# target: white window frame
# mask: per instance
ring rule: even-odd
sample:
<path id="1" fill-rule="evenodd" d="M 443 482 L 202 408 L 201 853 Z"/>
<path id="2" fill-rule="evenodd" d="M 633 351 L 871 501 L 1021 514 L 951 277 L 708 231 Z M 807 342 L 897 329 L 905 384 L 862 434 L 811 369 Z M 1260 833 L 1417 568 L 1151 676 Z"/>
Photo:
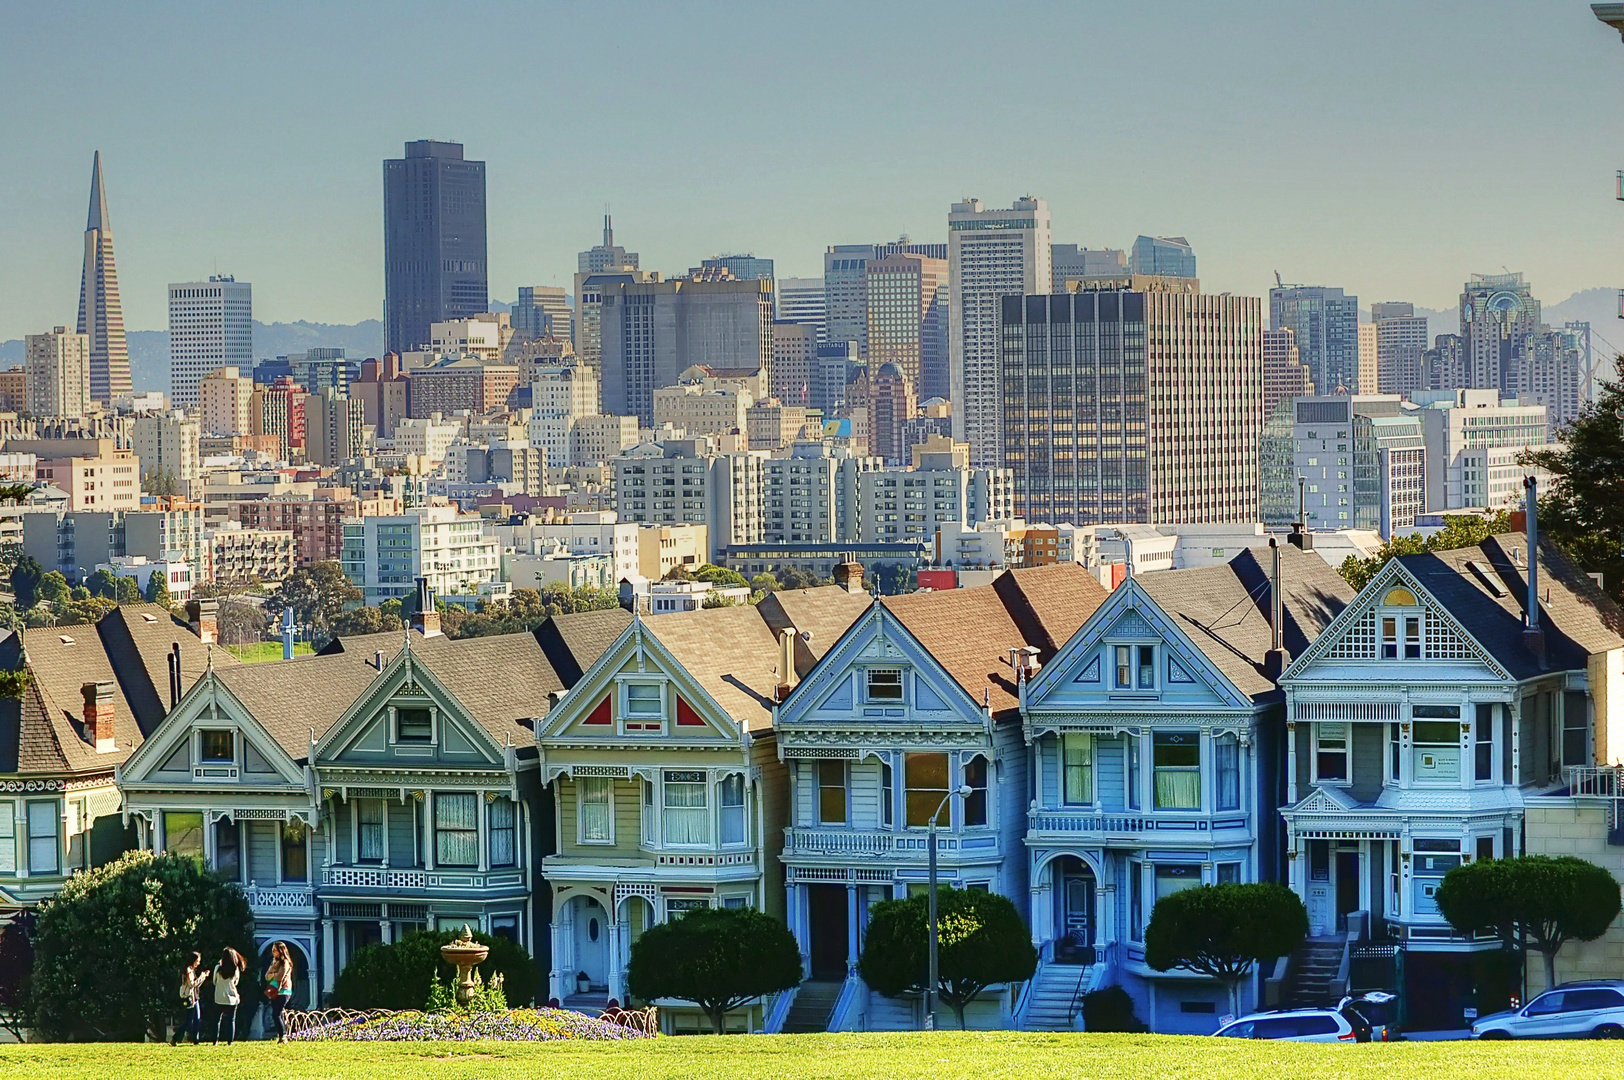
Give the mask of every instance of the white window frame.
<path id="1" fill-rule="evenodd" d="M 576 842 L 582 846 L 613 846 L 615 842 L 615 790 L 613 777 L 592 777 L 584 776 L 574 778 L 577 831 Z M 607 839 L 587 839 L 584 826 L 585 818 L 584 814 L 586 782 L 603 782 L 607 796 L 606 804 L 607 818 Z"/>
<path id="2" fill-rule="evenodd" d="M 715 776 L 704 770 L 692 769 L 667 769 L 661 768 L 658 801 L 660 809 L 660 841 L 662 848 L 701 849 L 713 847 L 715 842 L 716 816 Z M 668 773 L 698 773 L 702 778 L 698 781 L 674 781 L 684 786 L 698 783 L 704 792 L 705 802 L 703 807 L 706 830 L 705 838 L 697 842 L 674 842 L 668 839 L 665 826 L 669 823 L 669 812 L 673 810 L 682 811 L 700 809 L 695 807 L 672 807 L 667 804 Z"/>
<path id="3" fill-rule="evenodd" d="M 234 765 L 239 763 L 242 757 L 242 733 L 233 726 L 211 726 L 194 728 L 194 744 L 193 748 L 194 760 L 200 765 Z M 205 757 L 202 749 L 205 732 L 222 732 L 232 736 L 232 755 L 227 758 L 211 758 Z"/>
<path id="4" fill-rule="evenodd" d="M 18 873 L 17 842 L 17 805 L 16 800 L 0 800 L 0 875 L 13 876 Z"/>
<path id="5" fill-rule="evenodd" d="M 723 772 L 716 776 L 714 783 L 715 799 L 716 837 L 717 847 L 734 848 L 748 847 L 751 843 L 750 814 L 750 785 L 748 776 L 742 772 Z M 738 781 L 741 801 L 736 808 L 742 822 L 741 839 L 734 841 L 727 841 L 723 839 L 722 818 L 724 807 L 721 801 L 721 797 L 724 784 L 734 779 Z"/>
<path id="6" fill-rule="evenodd" d="M 1110 685 L 1112 690 L 1145 693 L 1154 693 L 1161 689 L 1161 674 L 1158 668 L 1161 652 L 1157 642 L 1148 641 L 1109 642 L 1110 656 Z M 1150 686 L 1140 685 L 1140 674 L 1146 665 L 1141 664 L 1142 650 L 1149 650 L 1150 660 L 1148 667 L 1150 674 Z M 1121 677 L 1123 668 L 1120 651 L 1127 649 L 1127 680 L 1123 681 Z"/>
<path id="7" fill-rule="evenodd" d="M 416 746 L 437 746 L 440 727 L 438 709 L 431 704 L 424 706 L 411 705 L 403 706 L 397 703 L 392 703 L 389 707 L 389 736 L 391 745 Z M 422 707 L 429 715 L 430 734 L 427 740 L 401 738 L 399 714 L 402 708 L 408 708 L 415 711 Z"/>
<path id="8" fill-rule="evenodd" d="M 42 800 L 25 800 L 25 835 L 28 845 L 29 876 L 60 876 L 63 872 L 63 862 L 62 811 L 60 802 L 48 799 Z M 45 840 L 44 834 L 36 837 L 33 827 L 34 807 L 43 807 L 49 810 L 54 827 L 50 837 L 54 850 L 52 868 L 42 870 L 35 866 L 33 847 L 35 839 Z M 205 815 L 205 834 L 208 827 Z"/>
<path id="9" fill-rule="evenodd" d="M 352 862 L 358 865 L 387 865 L 389 826 L 389 800 L 385 798 L 357 798 L 351 801 L 352 812 L 350 816 Z M 377 857 L 363 860 L 361 853 L 361 826 L 360 816 L 362 804 L 376 801 L 382 809 L 382 816 L 380 824 L 380 851 Z M 277 839 L 280 845 L 280 833 Z"/>
<path id="10" fill-rule="evenodd" d="M 1311 761 L 1311 781 L 1316 784 L 1346 787 L 1352 785 L 1352 756 L 1353 724 L 1347 720 L 1340 722 L 1330 722 L 1330 726 L 1341 728 L 1343 732 L 1341 752 L 1344 760 L 1344 776 L 1340 778 L 1321 778 L 1319 771 L 1319 756 L 1322 751 L 1322 734 L 1327 722 L 1317 722 L 1313 724 Z M 1327 750 L 1323 752 L 1336 752 L 1333 750 Z"/>
<path id="11" fill-rule="evenodd" d="M 904 669 L 897 666 L 876 666 L 862 669 L 864 674 L 863 683 L 863 699 L 865 704 L 896 707 L 904 705 L 906 701 L 906 682 Z M 897 677 L 896 687 L 897 693 L 895 697 L 878 697 L 873 694 L 874 676 L 883 673 L 894 673 Z"/>
<path id="12" fill-rule="evenodd" d="M 669 679 L 661 674 L 640 672 L 617 676 L 615 691 L 615 717 L 617 733 L 630 737 L 657 737 L 665 735 L 671 729 L 674 707 L 669 690 Z M 632 686 L 657 686 L 660 697 L 660 709 L 658 714 L 644 713 L 633 714 L 630 709 L 630 691 Z M 659 723 L 657 727 L 646 726 L 655 721 Z M 638 725 L 628 729 L 628 723 Z"/>
<path id="13" fill-rule="evenodd" d="M 1377 612 L 1378 659 L 1386 661 L 1422 660 L 1426 658 L 1426 630 L 1424 609 L 1418 606 L 1380 608 Z M 1415 623 L 1416 633 L 1413 639 L 1418 653 L 1414 656 L 1405 655 L 1412 639 L 1406 632 L 1411 621 Z M 1393 635 L 1389 637 L 1387 631 L 1387 623 L 1390 619 L 1393 624 Z M 1394 656 L 1387 656 L 1385 652 L 1390 645 L 1394 650 Z"/>

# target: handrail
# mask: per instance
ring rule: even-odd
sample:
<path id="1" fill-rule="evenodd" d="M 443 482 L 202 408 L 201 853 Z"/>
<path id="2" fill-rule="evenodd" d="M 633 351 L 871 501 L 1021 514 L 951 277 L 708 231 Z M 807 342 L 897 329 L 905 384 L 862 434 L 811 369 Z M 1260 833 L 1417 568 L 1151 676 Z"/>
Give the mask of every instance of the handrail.
<path id="1" fill-rule="evenodd" d="M 867 988 L 859 976 L 853 971 L 844 981 L 840 993 L 831 1011 L 825 1030 L 831 1032 L 846 1030 L 846 1025 L 849 1020 L 849 1015 L 855 1007 L 861 996 L 860 991 Z"/>
<path id="2" fill-rule="evenodd" d="M 1068 1010 L 1067 1017 L 1068 1024 L 1074 1023 L 1080 1009 L 1080 1002 L 1083 992 L 1083 985 L 1093 967 L 1093 964 L 1084 964 L 1081 968 Z"/>
<path id="3" fill-rule="evenodd" d="M 773 1002 L 763 1019 L 763 1032 L 770 1034 L 780 1033 L 790 1011 L 794 999 L 800 988 L 799 984 L 776 994 Z"/>
<path id="4" fill-rule="evenodd" d="M 1334 999 L 1339 1000 L 1347 994 L 1350 980 L 1351 968 L 1351 949 L 1354 942 L 1353 934 L 1348 934 L 1343 937 L 1341 956 L 1336 976 L 1330 983 L 1330 996 Z"/>

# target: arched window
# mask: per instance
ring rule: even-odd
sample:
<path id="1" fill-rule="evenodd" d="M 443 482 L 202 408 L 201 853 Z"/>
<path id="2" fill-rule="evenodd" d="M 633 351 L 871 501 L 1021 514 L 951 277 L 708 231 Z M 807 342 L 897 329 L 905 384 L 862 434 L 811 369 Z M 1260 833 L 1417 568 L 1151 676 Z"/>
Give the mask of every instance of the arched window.
<path id="1" fill-rule="evenodd" d="M 1412 592 L 1402 587 L 1395 587 L 1387 592 L 1383 600 L 1383 605 L 1391 607 L 1414 607 L 1419 606 L 1418 600 Z"/>

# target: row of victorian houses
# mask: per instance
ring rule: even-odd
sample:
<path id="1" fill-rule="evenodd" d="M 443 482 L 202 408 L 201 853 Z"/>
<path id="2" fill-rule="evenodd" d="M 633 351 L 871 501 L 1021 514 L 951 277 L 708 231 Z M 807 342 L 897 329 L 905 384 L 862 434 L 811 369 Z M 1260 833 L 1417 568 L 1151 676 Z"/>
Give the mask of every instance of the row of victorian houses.
<path id="1" fill-rule="evenodd" d="M 754 907 L 784 919 L 801 945 L 808 982 L 738 1013 L 740 1030 L 871 1029 L 918 1026 L 919 1003 L 870 993 L 855 970 L 870 905 L 927 887 L 927 822 L 946 799 L 937 846 L 942 882 L 1007 895 L 1028 919 L 1042 964 L 1030 984 L 993 989 L 970 1012 L 975 1026 L 1074 1027 L 1081 993 L 1119 983 L 1155 1031 L 1212 1031 L 1226 999 L 1211 980 L 1145 965 L 1144 930 L 1159 898 L 1202 883 L 1285 881 L 1308 905 L 1313 940 L 1245 989 L 1243 1005 L 1284 1000 L 1313 979 L 1310 951 L 1340 970 L 1374 956 L 1378 981 L 1403 982 L 1414 1026 L 1454 1026 L 1488 986 L 1485 964 L 1498 945 L 1451 932 L 1431 897 L 1444 872 L 1463 861 L 1558 849 L 1579 825 L 1620 840 L 1608 766 L 1624 756 L 1624 616 L 1557 553 L 1511 533 L 1474 548 L 1394 559 L 1357 595 L 1318 555 L 1291 547 L 1249 549 L 1224 566 L 1132 576 L 1110 593 L 1070 564 L 1011 571 L 985 587 L 875 599 L 860 591 L 860 567 L 842 566 L 839 585 L 773 594 L 758 605 L 639 617 L 620 609 L 556 616 L 533 633 L 450 641 L 429 616 L 408 633 L 339 639 L 317 656 L 247 666 L 212 647 L 208 604 L 193 604 L 190 625 L 151 605 L 122 606 L 94 625 L 31 630 L 1 658 L 34 674 L 23 699 L 0 703 L 0 903 L 11 914 L 49 897 L 67 876 L 132 846 L 193 854 L 245 887 L 261 948 L 287 940 L 302 972 L 301 1003 L 316 1004 L 358 947 L 464 924 L 523 943 L 547 974 L 545 996 L 582 1008 L 625 999 L 630 946 L 647 927 L 697 907 Z M 671 1031 L 700 1027 L 697 1011 L 662 1002 Z M 1571 962 L 1619 951 L 1618 930 Z"/>

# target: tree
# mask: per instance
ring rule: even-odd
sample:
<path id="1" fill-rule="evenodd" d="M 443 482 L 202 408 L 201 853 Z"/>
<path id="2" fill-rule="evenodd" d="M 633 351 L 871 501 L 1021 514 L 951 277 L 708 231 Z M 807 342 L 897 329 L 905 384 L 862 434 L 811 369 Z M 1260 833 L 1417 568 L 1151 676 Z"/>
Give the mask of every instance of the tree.
<path id="1" fill-rule="evenodd" d="M 32 674 L 26 669 L 0 670 L 0 699 L 20 699 L 32 680 Z"/>
<path id="2" fill-rule="evenodd" d="M 0 1027 L 7 1031 L 19 1042 L 23 1041 L 23 1029 L 26 1025 L 32 980 L 34 953 L 31 937 L 33 930 L 33 916 L 31 912 L 24 912 L 0 930 Z"/>
<path id="3" fill-rule="evenodd" d="M 49 571 L 40 579 L 38 587 L 38 596 L 40 600 L 48 604 L 59 604 L 72 598 L 72 591 L 64 575 L 59 571 Z"/>
<path id="4" fill-rule="evenodd" d="M 789 590 L 807 589 L 818 586 L 821 582 L 814 574 L 791 565 L 780 567 L 776 574 L 784 589 Z"/>
<path id="5" fill-rule="evenodd" d="M 749 908 L 701 908 L 647 929 L 633 944 L 627 970 L 629 991 L 644 1001 L 665 997 L 694 1001 L 709 1018 L 716 1033 L 723 1033 L 726 1013 L 753 998 L 799 985 L 803 972 L 798 946 L 788 928 L 775 918 Z"/>
<path id="6" fill-rule="evenodd" d="M 115 599 L 120 604 L 130 604 L 142 602 L 143 597 L 138 581 L 133 577 L 118 576 L 116 585 L 117 591 Z"/>
<path id="7" fill-rule="evenodd" d="M 117 601 L 119 591 L 118 578 L 109 568 L 99 568 L 86 579 L 86 588 L 91 595 L 104 597 Z"/>
<path id="8" fill-rule="evenodd" d="M 332 1003 L 340 1007 L 358 1009 L 421 1009 L 435 980 L 442 981 L 455 974 L 455 969 L 443 961 L 439 949 L 460 935 L 460 931 L 418 931 L 395 943 L 367 945 L 356 951 L 335 981 Z M 514 1006 L 532 1003 L 538 983 L 537 964 L 521 946 L 506 938 L 474 933 L 473 938 L 490 949 L 487 959 L 478 969 L 486 984 L 498 971 L 503 975 L 505 995 Z"/>
<path id="9" fill-rule="evenodd" d="M 144 596 L 146 602 L 166 607 L 170 607 L 173 603 L 167 583 L 167 574 L 161 570 L 155 570 L 149 577 Z"/>
<path id="10" fill-rule="evenodd" d="M 1479 545 L 1490 537 L 1510 530 L 1510 514 L 1502 509 L 1488 519 L 1477 515 L 1453 515 L 1445 517 L 1444 528 L 1426 539 L 1415 533 L 1396 536 L 1384 542 L 1371 557 L 1348 556 L 1337 569 L 1355 590 L 1362 590 L 1392 558 L 1434 551 L 1452 550 Z"/>
<path id="11" fill-rule="evenodd" d="M 709 563 L 705 563 L 696 569 L 692 576 L 693 580 L 707 582 L 720 586 L 735 587 L 748 585 L 747 579 L 738 571 Z"/>
<path id="12" fill-rule="evenodd" d="M 1226 986 L 1231 1014 L 1238 1013 L 1238 984 L 1250 974 L 1253 964 L 1291 954 L 1308 934 L 1308 915 L 1300 898 L 1287 887 L 1276 883 L 1229 884 L 1189 888 L 1158 899 L 1145 932 L 1145 962 L 1159 972 L 1181 967 L 1215 978 Z"/>
<path id="13" fill-rule="evenodd" d="M 25 610 L 34 606 L 39 601 L 39 587 L 44 575 L 43 567 L 31 556 L 25 555 L 17 563 L 10 574 L 10 584 L 18 609 Z"/>
<path id="14" fill-rule="evenodd" d="M 362 592 L 351 584 L 336 561 L 328 560 L 297 568 L 270 594 L 265 603 L 266 611 L 280 612 L 289 607 L 293 609 L 296 624 L 310 628 L 312 638 L 323 644 L 331 637 L 330 624 L 345 608 L 359 603 L 363 598 Z"/>
<path id="15" fill-rule="evenodd" d="M 720 593 L 712 592 L 705 597 L 701 604 L 702 609 L 712 609 L 738 606 L 738 601 L 734 598 Z"/>
<path id="16" fill-rule="evenodd" d="M 753 594 L 769 595 L 784 588 L 777 576 L 770 572 L 763 572 L 752 577 L 748 582 Z"/>
<path id="17" fill-rule="evenodd" d="M 1560 441 L 1520 455 L 1519 464 L 1543 468 L 1552 475 L 1554 483 L 1539 502 L 1539 522 L 1542 531 L 1556 542 L 1583 570 L 1602 573 L 1606 591 L 1616 600 L 1624 601 L 1624 355 L 1614 358 L 1614 379 L 1603 381 L 1597 400 L 1582 406 L 1578 418 L 1560 431 Z"/>
<path id="18" fill-rule="evenodd" d="M 943 887 L 938 892 L 938 997 L 953 1008 L 961 1029 L 965 1026 L 965 1009 L 988 985 L 1028 980 L 1036 970 L 1037 954 L 1030 941 L 1030 933 L 1013 904 L 1006 898 L 992 893 Z M 928 898 L 923 895 L 901 900 L 882 901 L 873 906 L 859 964 L 860 973 L 869 986 L 888 998 L 924 990 L 928 980 Z"/>
<path id="19" fill-rule="evenodd" d="M 1530 855 L 1498 860 L 1480 860 L 1459 865 L 1446 874 L 1435 896 L 1440 911 L 1454 928 L 1464 933 L 1495 931 L 1509 944 L 1519 944 L 1542 953 L 1547 987 L 1555 985 L 1555 956 L 1569 939 L 1589 941 L 1601 936 L 1621 913 L 1620 885 L 1606 869 L 1573 856 Z"/>
<path id="20" fill-rule="evenodd" d="M 76 873 L 39 910 L 34 945 L 32 1023 L 50 1041 L 135 1041 L 150 1033 L 160 1033 L 177 1010 L 176 978 L 191 950 L 212 958 L 226 945 L 253 956 L 253 919 L 241 888 L 205 868 L 197 858 L 135 850 L 100 868 Z"/>
<path id="21" fill-rule="evenodd" d="M 173 471 L 167 468 L 160 469 L 156 467 L 147 471 L 142 477 L 142 490 L 145 494 L 157 496 L 170 496 L 182 494 L 181 486 Z"/>
<path id="22" fill-rule="evenodd" d="M 0 484 L 0 504 L 11 505 L 21 505 L 31 496 L 36 489 L 36 485 L 29 483 L 14 483 L 12 484 Z"/>
<path id="23" fill-rule="evenodd" d="M 402 624 L 399 614 L 384 614 L 379 608 L 363 606 L 342 612 L 330 621 L 329 628 L 335 636 L 355 636 L 386 632 L 400 632 Z"/>

